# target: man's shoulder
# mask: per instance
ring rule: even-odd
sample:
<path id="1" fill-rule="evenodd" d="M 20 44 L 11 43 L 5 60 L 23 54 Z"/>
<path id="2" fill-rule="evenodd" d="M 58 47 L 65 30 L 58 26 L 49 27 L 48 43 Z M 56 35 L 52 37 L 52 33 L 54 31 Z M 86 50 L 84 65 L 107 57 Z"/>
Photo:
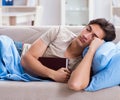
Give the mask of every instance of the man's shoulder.
<path id="1" fill-rule="evenodd" d="M 76 34 L 70 30 L 65 26 L 60 26 L 59 33 L 60 34 L 63 36 L 69 36 L 67 37 L 76 36 Z"/>

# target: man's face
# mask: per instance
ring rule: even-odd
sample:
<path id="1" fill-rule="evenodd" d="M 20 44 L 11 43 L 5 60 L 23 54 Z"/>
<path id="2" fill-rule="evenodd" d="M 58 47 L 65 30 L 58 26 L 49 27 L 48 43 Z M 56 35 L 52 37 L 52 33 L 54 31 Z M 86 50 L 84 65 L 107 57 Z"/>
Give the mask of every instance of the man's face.
<path id="1" fill-rule="evenodd" d="M 77 37 L 77 41 L 80 46 L 84 48 L 85 47 L 89 45 L 94 38 L 95 37 L 102 39 L 105 37 L 105 33 L 104 32 L 99 25 L 95 24 L 90 24 L 92 25 L 87 25 L 81 32 L 79 36 Z"/>

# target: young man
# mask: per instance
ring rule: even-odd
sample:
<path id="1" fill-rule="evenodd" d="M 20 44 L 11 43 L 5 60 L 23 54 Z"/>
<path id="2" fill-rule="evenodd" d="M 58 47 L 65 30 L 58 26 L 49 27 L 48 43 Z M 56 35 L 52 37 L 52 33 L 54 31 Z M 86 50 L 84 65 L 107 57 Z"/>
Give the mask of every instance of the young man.
<path id="1" fill-rule="evenodd" d="M 104 19 L 97 19 L 90 21 L 88 25 L 82 30 L 78 36 L 64 28 L 61 27 L 60 29 L 57 28 L 51 29 L 47 32 L 44 34 L 33 43 L 28 51 L 23 55 L 21 59 L 21 63 L 26 72 L 32 75 L 33 76 L 39 76 L 51 78 L 53 80 L 59 82 L 68 82 L 68 87 L 71 89 L 76 90 L 80 90 L 86 88 L 89 83 L 90 79 L 90 77 L 91 65 L 94 54 L 98 47 L 105 41 L 110 41 L 114 40 L 116 36 L 115 33 L 115 29 L 113 25 Z M 69 64 L 68 69 L 64 68 L 60 68 L 60 69 L 56 71 L 48 68 L 38 61 L 38 58 L 42 56 L 53 57 L 64 57 L 69 59 Z M 82 53 L 85 47 L 86 47 L 89 46 L 89 49 L 87 53 L 83 59 L 82 57 Z"/>

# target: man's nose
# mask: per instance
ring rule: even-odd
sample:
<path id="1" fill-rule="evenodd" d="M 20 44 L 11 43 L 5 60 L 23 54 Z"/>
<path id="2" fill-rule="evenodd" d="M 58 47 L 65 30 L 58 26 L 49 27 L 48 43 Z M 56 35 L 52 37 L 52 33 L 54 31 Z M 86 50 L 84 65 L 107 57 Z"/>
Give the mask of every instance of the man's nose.
<path id="1" fill-rule="evenodd" d="M 87 39 L 92 38 L 92 33 L 87 33 L 83 35 L 85 36 L 84 37 Z"/>

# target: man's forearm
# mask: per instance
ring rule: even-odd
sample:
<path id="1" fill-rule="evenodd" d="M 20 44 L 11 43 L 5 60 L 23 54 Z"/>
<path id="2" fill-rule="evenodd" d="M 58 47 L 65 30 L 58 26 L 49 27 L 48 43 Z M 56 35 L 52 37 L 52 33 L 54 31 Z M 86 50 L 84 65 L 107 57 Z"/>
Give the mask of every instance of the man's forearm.
<path id="1" fill-rule="evenodd" d="M 53 74 L 55 71 L 46 67 L 39 62 L 36 58 L 32 57 L 32 55 L 28 54 L 26 55 L 28 56 L 24 55 L 21 60 L 21 62 L 22 66 L 29 72 L 31 73 L 32 71 L 32 75 L 33 74 L 44 77 L 50 77 L 51 75 L 49 74 Z"/>
<path id="2" fill-rule="evenodd" d="M 76 90 L 80 90 L 85 88 L 89 83 L 90 77 L 90 73 L 92 60 L 94 55 L 94 50 L 93 52 L 90 48 L 86 54 L 83 59 L 74 71 L 73 71 L 69 80 L 68 83 L 69 88 Z"/>

